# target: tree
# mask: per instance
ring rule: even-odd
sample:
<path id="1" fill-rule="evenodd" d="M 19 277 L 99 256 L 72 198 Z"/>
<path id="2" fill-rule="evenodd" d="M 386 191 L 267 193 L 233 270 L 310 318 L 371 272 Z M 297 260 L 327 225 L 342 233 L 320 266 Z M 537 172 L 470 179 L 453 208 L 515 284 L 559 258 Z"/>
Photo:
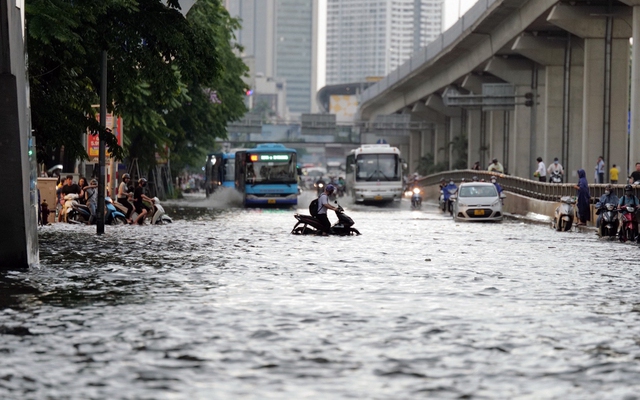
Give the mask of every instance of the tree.
<path id="1" fill-rule="evenodd" d="M 86 159 L 81 137 L 88 130 L 97 133 L 100 129 L 92 104 L 97 104 L 100 84 L 99 58 L 101 49 L 107 49 L 109 54 L 108 109 L 123 117 L 125 126 L 125 150 L 118 148 L 114 136 L 108 137 L 107 145 L 118 159 L 127 153 L 140 159 L 141 164 L 153 165 L 156 149 L 167 146 L 178 160 L 191 158 L 197 148 L 212 145 L 215 138 L 225 136 L 226 123 L 241 117 L 244 112 L 242 75 L 246 73 L 246 67 L 234 53 L 235 48 L 231 43 L 233 29 L 237 29 L 239 23 L 230 17 L 218 0 L 199 0 L 185 19 L 177 9 L 177 1 L 170 0 L 168 7 L 162 0 L 105 0 L 98 2 L 71 2 L 67 0 L 33 0 L 27 5 L 28 61 L 32 102 L 32 123 L 39 148 L 39 161 L 47 161 L 54 150 L 64 145 L 66 154 L 76 159 Z M 212 101 L 212 90 L 220 101 Z"/>

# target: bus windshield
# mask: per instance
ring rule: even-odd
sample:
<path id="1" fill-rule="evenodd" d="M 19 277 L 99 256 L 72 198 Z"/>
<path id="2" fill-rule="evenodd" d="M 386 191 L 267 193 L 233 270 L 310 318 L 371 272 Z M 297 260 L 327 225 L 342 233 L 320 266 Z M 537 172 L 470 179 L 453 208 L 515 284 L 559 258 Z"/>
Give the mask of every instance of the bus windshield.
<path id="1" fill-rule="evenodd" d="M 399 162 L 397 154 L 362 154 L 358 155 L 356 167 L 356 181 L 374 181 L 378 180 L 385 181 L 397 181 L 401 180 L 399 173 Z"/>
<path id="2" fill-rule="evenodd" d="M 246 183 L 250 184 L 265 183 L 297 183 L 296 157 L 296 153 L 246 153 Z"/>

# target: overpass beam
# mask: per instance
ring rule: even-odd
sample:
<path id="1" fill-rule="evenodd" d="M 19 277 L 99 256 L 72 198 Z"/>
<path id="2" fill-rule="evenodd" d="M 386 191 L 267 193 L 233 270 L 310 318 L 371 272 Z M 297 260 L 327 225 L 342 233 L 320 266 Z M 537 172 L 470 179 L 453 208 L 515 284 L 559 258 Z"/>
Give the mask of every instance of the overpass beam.
<path id="1" fill-rule="evenodd" d="M 593 6 L 572 6 L 564 3 L 554 6 L 548 17 L 548 21 L 575 35 L 584 39 L 584 67 L 582 117 L 582 154 L 581 165 L 588 173 L 588 177 L 592 176 L 597 157 L 602 155 L 607 165 L 605 169 L 605 181 L 608 180 L 608 171 L 612 164 L 618 164 L 623 174 L 628 170 L 627 158 L 628 152 L 627 140 L 629 64 L 629 43 L 628 39 L 631 35 L 631 16 L 626 6 L 605 7 Z"/>

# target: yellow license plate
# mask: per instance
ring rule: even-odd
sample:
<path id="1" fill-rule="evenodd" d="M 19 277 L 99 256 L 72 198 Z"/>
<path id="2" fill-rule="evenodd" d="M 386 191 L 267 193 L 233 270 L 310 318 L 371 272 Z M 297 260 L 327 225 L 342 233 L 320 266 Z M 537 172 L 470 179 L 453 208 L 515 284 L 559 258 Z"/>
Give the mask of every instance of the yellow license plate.
<path id="1" fill-rule="evenodd" d="M 268 199 L 268 204 L 276 204 L 276 200 L 274 199 Z"/>
<path id="2" fill-rule="evenodd" d="M 375 200 L 382 200 L 383 198 L 384 197 L 377 195 L 379 196 L 375 196 L 374 199 Z"/>
<path id="3" fill-rule="evenodd" d="M 485 215 L 485 211 L 483 210 L 474 210 L 474 215 L 479 216 Z"/>

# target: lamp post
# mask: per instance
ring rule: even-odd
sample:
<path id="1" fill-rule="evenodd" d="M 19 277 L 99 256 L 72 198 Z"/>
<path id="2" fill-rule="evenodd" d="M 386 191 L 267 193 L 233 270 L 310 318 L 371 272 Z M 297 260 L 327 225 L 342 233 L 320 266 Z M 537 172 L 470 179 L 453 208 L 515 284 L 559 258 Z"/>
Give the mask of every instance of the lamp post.
<path id="1" fill-rule="evenodd" d="M 106 151 L 104 137 L 106 126 L 107 111 L 106 107 L 107 99 L 107 50 L 102 50 L 101 57 L 101 78 L 100 101 L 100 119 L 101 131 L 99 134 L 99 165 L 98 188 L 97 221 L 97 235 L 104 234 L 104 228 L 105 186 L 106 180 L 105 155 Z M 196 0 L 179 0 L 180 11 L 185 17 L 189 10 L 194 5 Z"/>

